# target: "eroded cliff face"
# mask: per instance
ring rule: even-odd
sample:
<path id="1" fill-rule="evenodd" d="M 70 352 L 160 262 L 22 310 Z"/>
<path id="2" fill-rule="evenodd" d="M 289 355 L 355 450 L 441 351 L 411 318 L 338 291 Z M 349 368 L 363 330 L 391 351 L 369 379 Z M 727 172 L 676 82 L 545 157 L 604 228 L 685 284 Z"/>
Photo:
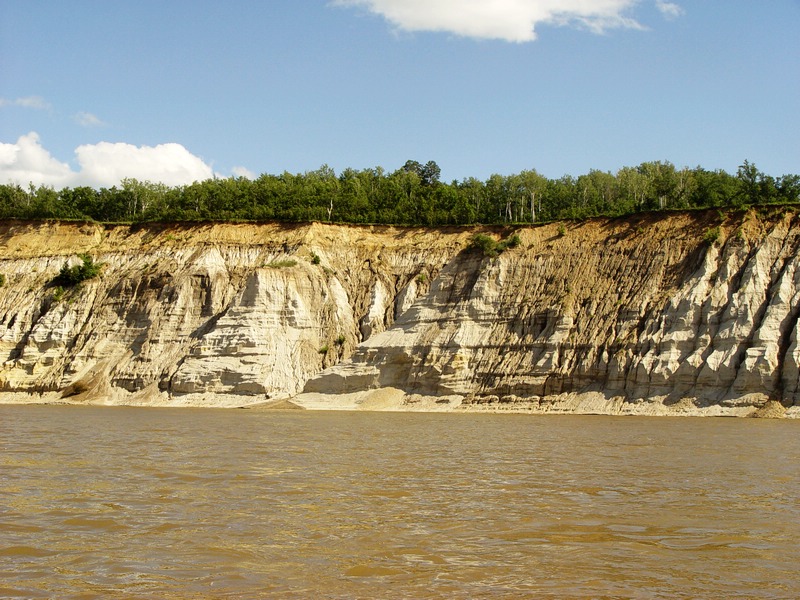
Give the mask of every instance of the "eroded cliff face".
<path id="1" fill-rule="evenodd" d="M 435 230 L 324 225 L 153 225 L 140 227 L 8 222 L 0 227 L 0 273 L 6 277 L 0 292 L 0 401 L 48 401 L 199 406 L 294 405 L 306 408 L 420 410 L 510 410 L 623 414 L 800 415 L 800 350 L 797 343 L 800 306 L 800 221 L 791 209 L 721 215 L 716 212 L 640 216 L 515 229 L 521 243 L 492 259 L 467 248 L 474 229 Z M 101 275 L 63 293 L 52 283 L 62 265 L 84 251 L 103 264 Z M 487 230 L 499 240 L 513 231 Z"/>

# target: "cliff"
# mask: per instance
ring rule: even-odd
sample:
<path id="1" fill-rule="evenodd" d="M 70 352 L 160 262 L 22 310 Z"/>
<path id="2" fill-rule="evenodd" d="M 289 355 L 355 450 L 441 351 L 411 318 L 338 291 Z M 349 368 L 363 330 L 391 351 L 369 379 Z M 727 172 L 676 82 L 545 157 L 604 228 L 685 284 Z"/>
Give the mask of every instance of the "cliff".
<path id="1" fill-rule="evenodd" d="M 473 410 L 634 414 L 800 416 L 800 350 L 798 346 L 800 220 L 795 208 L 779 208 L 724 214 L 714 211 L 593 220 L 514 229 L 521 242 L 493 258 L 467 246 L 476 230 L 506 239 L 512 229 L 429 229 L 330 225 L 226 224 L 111 226 L 88 224 L 7 222 L 0 224 L 0 337 L 0 402 L 41 402 L 197 406 L 289 406 L 326 409 Z M 102 265 L 100 276 L 63 290 L 54 280 L 65 261 L 75 265 L 83 252 Z"/>

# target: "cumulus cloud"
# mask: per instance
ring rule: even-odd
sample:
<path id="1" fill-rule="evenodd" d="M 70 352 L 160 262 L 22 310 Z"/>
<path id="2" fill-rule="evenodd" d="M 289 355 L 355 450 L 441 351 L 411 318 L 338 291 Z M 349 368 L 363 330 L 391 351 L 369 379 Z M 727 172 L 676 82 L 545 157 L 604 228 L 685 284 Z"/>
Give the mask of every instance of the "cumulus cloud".
<path id="1" fill-rule="evenodd" d="M 20 137 L 15 144 L 0 143 L 0 182 L 6 183 L 10 182 L 25 186 L 31 183 L 38 185 L 49 185 L 60 188 L 71 184 L 75 174 L 66 163 L 62 163 L 51 156 L 49 152 L 40 145 L 38 133 L 32 132 Z"/>
<path id="2" fill-rule="evenodd" d="M 659 11 L 666 17 L 670 19 L 674 19 L 679 17 L 683 15 L 685 11 L 681 6 L 675 3 L 662 0 L 656 0 L 656 6 Z"/>
<path id="3" fill-rule="evenodd" d="M 93 114 L 86 112 L 79 112 L 73 115 L 73 120 L 80 125 L 86 127 L 97 127 L 104 126 L 107 124 Z"/>
<path id="4" fill-rule="evenodd" d="M 8 99 L 0 97 L 0 108 L 8 106 L 12 106 L 40 110 L 51 110 L 52 106 L 40 96 L 29 96 L 27 97 L 22 97 L 14 99 Z"/>
<path id="5" fill-rule="evenodd" d="M 168 185 L 179 185 L 210 178 L 214 175 L 211 167 L 178 143 L 168 143 L 155 146 L 136 146 L 125 143 L 101 142 L 97 144 L 79 146 L 75 151 L 82 178 L 107 185 L 118 182 L 125 177 L 164 183 Z"/>
<path id="6" fill-rule="evenodd" d="M 75 151 L 78 171 L 56 159 L 41 145 L 38 134 L 32 132 L 22 136 L 14 144 L 0 143 L 0 182 L 7 183 L 45 185 L 57 188 L 85 185 L 97 187 L 118 185 L 123 178 L 134 178 L 144 181 L 159 182 L 172 186 L 182 185 L 211 178 L 215 175 L 211 167 L 180 144 L 168 143 L 155 146 L 135 146 L 130 144 L 103 142 L 79 146 Z"/>
<path id="7" fill-rule="evenodd" d="M 540 24 L 562 25 L 575 25 L 599 33 L 615 28 L 644 28 L 628 14 L 639 0 L 398 0 L 333 0 L 334 5 L 349 7 L 362 7 L 383 17 L 399 29 L 407 31 L 441 31 L 478 39 L 499 39 L 511 42 L 527 42 L 536 39 L 535 27 Z"/>

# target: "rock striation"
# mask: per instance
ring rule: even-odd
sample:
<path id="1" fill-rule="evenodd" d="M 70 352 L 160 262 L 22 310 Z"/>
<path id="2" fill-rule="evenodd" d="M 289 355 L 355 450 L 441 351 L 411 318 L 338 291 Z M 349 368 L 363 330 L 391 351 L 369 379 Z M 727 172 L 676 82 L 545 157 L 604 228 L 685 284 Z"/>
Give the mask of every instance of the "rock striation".
<path id="1" fill-rule="evenodd" d="M 800 416 L 800 349 L 797 344 L 800 310 L 800 220 L 794 208 L 777 207 L 724 214 L 714 211 L 642 215 L 510 229 L 425 229 L 369 226 L 249 224 L 107 226 L 91 224 L 5 222 L 0 225 L 0 335 L 0 401 L 199 406 L 294 406 L 314 409 L 463 410 L 673 415 Z M 84 252 L 103 265 L 100 276 L 68 289 L 58 288 L 56 276 L 64 262 L 75 263 Z M 521 242 L 492 258 L 468 246 L 477 230 L 500 239 L 515 233 Z"/>

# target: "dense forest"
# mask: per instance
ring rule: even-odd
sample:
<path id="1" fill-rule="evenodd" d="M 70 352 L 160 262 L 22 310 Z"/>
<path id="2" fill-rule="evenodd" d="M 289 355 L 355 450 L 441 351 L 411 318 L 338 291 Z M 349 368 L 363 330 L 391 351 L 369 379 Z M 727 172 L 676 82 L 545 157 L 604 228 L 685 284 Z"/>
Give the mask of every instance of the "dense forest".
<path id="1" fill-rule="evenodd" d="M 594 170 L 585 175 L 549 179 L 531 169 L 511 176 L 493 175 L 485 181 L 472 178 L 446 183 L 440 181 L 440 169 L 433 160 L 424 164 L 411 160 L 391 174 L 380 168 L 357 170 L 347 168 L 338 175 L 328 166 L 301 174 L 264 174 L 253 180 L 245 178 L 218 178 L 177 187 L 131 179 L 122 180 L 120 187 L 103 188 L 79 187 L 57 190 L 44 186 L 0 185 L 0 218 L 84 220 L 107 222 L 188 221 L 318 221 L 415 225 L 447 225 L 532 223 L 597 216 L 618 216 L 644 211 L 721 207 L 741 207 L 754 204 L 797 202 L 800 198 L 800 175 L 769 176 L 747 161 L 733 175 L 721 170 L 709 171 L 699 167 L 678 169 L 669 162 L 648 162 L 620 169 L 616 174 Z"/>

